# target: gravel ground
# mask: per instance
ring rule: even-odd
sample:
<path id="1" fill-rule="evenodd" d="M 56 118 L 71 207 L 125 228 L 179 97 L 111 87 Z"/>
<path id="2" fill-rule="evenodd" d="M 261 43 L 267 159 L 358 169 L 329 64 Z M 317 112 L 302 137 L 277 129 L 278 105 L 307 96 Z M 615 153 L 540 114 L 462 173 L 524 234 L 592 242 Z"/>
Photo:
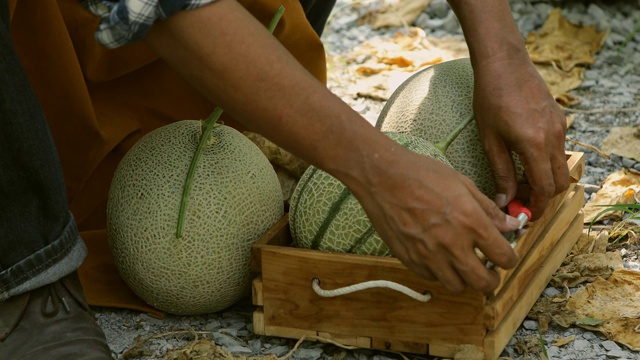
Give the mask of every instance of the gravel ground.
<path id="1" fill-rule="evenodd" d="M 575 108 L 576 120 L 568 132 L 569 137 L 580 142 L 599 147 L 611 128 L 617 126 L 637 126 L 640 122 L 640 110 L 609 111 L 613 109 L 640 107 L 640 1 L 512 1 L 512 9 L 523 36 L 540 27 L 553 7 L 561 7 L 564 16 L 574 23 L 592 25 L 612 29 L 595 63 L 586 70 L 584 81 L 580 88 L 570 93 L 581 101 Z M 115 309 L 95 308 L 96 315 L 109 340 L 115 358 L 161 359 L 167 351 L 185 346 L 196 332 L 198 336 L 213 338 L 217 344 L 234 355 L 255 356 L 266 355 L 285 356 L 295 344 L 295 340 L 258 336 L 252 333 L 251 317 L 252 307 L 248 300 L 221 313 L 199 316 L 169 316 L 160 320 L 135 312 Z M 623 346 L 607 340 L 602 335 L 575 327 L 567 329 L 553 325 L 542 337 L 550 345 L 554 339 L 575 335 L 575 341 L 563 347 L 547 345 L 547 353 L 551 359 L 640 359 L 640 353 L 630 351 Z M 364 41 L 377 37 L 388 37 L 400 29 L 373 30 L 369 25 L 357 25 L 358 11 L 353 9 L 346 0 L 339 0 L 323 38 L 329 55 L 334 56 L 347 52 Z M 581 182 L 586 185 L 586 202 L 598 188 L 607 175 L 623 167 L 640 169 L 640 164 L 633 159 L 613 156 L 611 160 L 606 160 L 589 149 L 567 142 L 567 150 L 584 151 L 587 155 L 587 167 Z M 290 357 L 298 360 L 337 359 L 377 360 L 400 359 L 398 355 L 367 350 L 346 350 L 333 345 L 305 341 Z M 414 24 L 424 28 L 427 34 L 439 37 L 461 33 L 458 23 L 444 0 L 432 0 L 431 4 Z M 339 83 L 330 82 L 329 87 L 346 102 L 368 119 L 374 121 L 385 102 L 350 97 Z M 537 322 L 525 319 L 504 352 L 502 356 L 518 359 L 538 358 L 524 356 L 517 351 L 518 343 L 528 338 L 537 337 Z M 637 267 L 638 247 L 627 252 L 625 266 L 629 268 Z M 563 290 L 548 287 L 542 296 L 551 296 Z M 214 358 L 225 358 L 220 354 Z"/>

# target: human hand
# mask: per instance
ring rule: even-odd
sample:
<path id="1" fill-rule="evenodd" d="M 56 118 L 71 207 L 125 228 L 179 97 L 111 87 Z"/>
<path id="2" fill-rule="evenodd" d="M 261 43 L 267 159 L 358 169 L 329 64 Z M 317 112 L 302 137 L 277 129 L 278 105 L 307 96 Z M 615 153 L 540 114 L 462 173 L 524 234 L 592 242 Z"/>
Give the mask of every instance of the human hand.
<path id="1" fill-rule="evenodd" d="M 496 265 L 503 268 L 511 268 L 517 264 L 517 255 L 501 234 L 518 228 L 518 220 L 508 216 L 477 189 L 472 181 L 445 164 L 402 148 L 393 150 L 393 159 L 383 157 L 373 164 L 365 186 L 352 187 L 352 191 L 366 211 L 376 230 L 395 256 L 407 267 L 427 280 L 439 280 L 449 291 L 461 291 L 467 286 L 483 292 L 490 292 L 499 285 L 499 275 L 495 270 L 486 268 L 473 249 L 478 248 Z"/>
<path id="2" fill-rule="evenodd" d="M 551 95 L 545 83 L 525 53 L 510 57 L 499 56 L 474 63 L 474 111 L 479 133 L 488 158 L 495 175 L 497 188 L 496 205 L 503 207 L 516 196 L 517 184 L 515 168 L 511 155 L 511 150 L 518 154 L 524 168 L 528 184 L 530 207 L 534 219 L 541 215 L 551 197 L 567 189 L 569 182 L 569 175 L 564 148 L 566 121 L 563 113 Z"/>

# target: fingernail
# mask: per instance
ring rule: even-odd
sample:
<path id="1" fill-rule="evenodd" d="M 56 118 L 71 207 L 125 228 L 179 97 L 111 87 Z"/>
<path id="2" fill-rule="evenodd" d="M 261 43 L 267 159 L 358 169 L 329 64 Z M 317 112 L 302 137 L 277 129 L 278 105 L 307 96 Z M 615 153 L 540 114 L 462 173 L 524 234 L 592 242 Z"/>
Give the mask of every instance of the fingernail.
<path id="1" fill-rule="evenodd" d="M 520 220 L 507 214 L 505 214 L 506 216 L 506 221 L 509 226 L 513 228 L 519 228 L 520 226 Z"/>
<path id="2" fill-rule="evenodd" d="M 498 207 L 500 208 L 504 208 L 507 204 L 507 198 L 506 194 L 497 194 L 495 198 L 495 202 Z"/>

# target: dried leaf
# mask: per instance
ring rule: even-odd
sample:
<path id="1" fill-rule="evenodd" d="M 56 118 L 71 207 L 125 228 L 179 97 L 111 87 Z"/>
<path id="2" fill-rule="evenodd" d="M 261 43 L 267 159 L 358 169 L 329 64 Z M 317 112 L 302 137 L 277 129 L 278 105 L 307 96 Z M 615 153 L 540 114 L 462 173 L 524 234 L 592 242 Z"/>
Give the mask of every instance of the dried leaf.
<path id="1" fill-rule="evenodd" d="M 590 224 L 596 217 L 600 213 L 608 206 L 620 204 L 636 204 L 635 195 L 640 189 L 640 174 L 628 169 L 624 168 L 609 175 L 605 180 L 601 188 L 596 194 L 593 199 L 583 206 L 584 218 L 584 224 Z M 622 213 L 618 211 L 612 211 L 605 213 L 598 217 L 600 221 L 608 219 L 620 219 Z"/>
<path id="2" fill-rule="evenodd" d="M 636 127 L 615 127 L 610 130 L 609 134 L 602 142 L 602 151 L 608 154 L 614 154 L 639 161 L 640 161 L 640 130 Z"/>
<path id="3" fill-rule="evenodd" d="M 595 62 L 594 54 L 599 51 L 607 36 L 608 32 L 599 32 L 592 26 L 577 26 L 570 23 L 561 15 L 560 9 L 556 8 L 550 14 L 542 28 L 537 32 L 530 33 L 527 39 L 526 44 L 529 54 L 537 69 L 543 78 L 557 102 L 566 107 L 579 103 L 578 99 L 567 92 L 578 87 L 583 81 L 584 66 Z"/>
<path id="4" fill-rule="evenodd" d="M 531 33 L 528 37 L 526 43 L 531 57 L 534 62 L 538 64 L 555 64 L 561 71 L 570 71 L 578 65 L 589 65 L 595 62 L 594 54 L 599 51 L 605 40 L 609 31 L 598 32 L 595 26 L 578 26 L 570 23 L 562 16 L 559 8 L 555 8 L 550 14 L 542 28 L 536 33 Z"/>
<path id="5" fill-rule="evenodd" d="M 383 101 L 387 100 L 394 90 L 417 71 L 440 62 L 469 56 L 468 49 L 463 37 L 459 36 L 444 38 L 440 39 L 426 36 L 424 30 L 415 27 L 411 27 L 404 31 L 398 32 L 391 38 L 370 40 L 363 43 L 344 56 L 344 60 L 347 64 L 347 72 L 355 75 L 347 80 L 351 83 L 345 86 L 350 94 L 361 97 L 366 97 Z M 344 78 L 337 80 L 344 82 Z"/>
<path id="6" fill-rule="evenodd" d="M 568 264 L 561 266 L 552 277 L 551 282 L 552 286 L 562 286 L 565 284 L 570 287 L 574 287 L 579 284 L 585 282 L 590 282 L 594 281 L 598 278 L 602 278 L 607 279 L 615 269 L 623 268 L 622 256 L 618 250 L 617 252 L 581 254 L 568 258 Z"/>
<path id="7" fill-rule="evenodd" d="M 563 346 L 575 340 L 575 335 L 572 335 L 566 338 L 559 338 L 554 340 L 553 345 L 558 347 Z"/>
<path id="8" fill-rule="evenodd" d="M 626 269 L 617 269 L 607 280 L 599 279 L 578 290 L 567 303 L 566 308 L 576 312 L 579 318 L 586 318 L 601 319 L 605 321 L 597 326 L 582 324 L 576 324 L 587 329 L 601 332 L 609 339 L 623 344 L 635 351 L 640 351 L 640 337 L 637 332 L 640 327 L 640 318 L 630 318 L 626 315 L 637 313 L 640 309 L 640 272 Z"/>
<path id="9" fill-rule="evenodd" d="M 370 23 L 375 30 L 383 27 L 388 27 L 405 26 L 413 24 L 422 11 L 429 5 L 430 0 L 386 0 L 381 2 L 381 6 L 376 9 L 365 14 L 361 20 Z"/>

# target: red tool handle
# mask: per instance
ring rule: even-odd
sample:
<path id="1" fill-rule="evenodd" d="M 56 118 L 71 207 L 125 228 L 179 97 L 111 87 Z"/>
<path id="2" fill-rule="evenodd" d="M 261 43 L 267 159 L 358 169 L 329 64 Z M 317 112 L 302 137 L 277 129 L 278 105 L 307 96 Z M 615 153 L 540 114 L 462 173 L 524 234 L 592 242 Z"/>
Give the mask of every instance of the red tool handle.
<path id="1" fill-rule="evenodd" d="M 507 208 L 509 215 L 513 217 L 519 217 L 517 216 L 523 213 L 527 216 L 527 219 L 531 219 L 532 215 L 530 210 L 526 207 L 518 200 L 513 200 L 508 204 Z"/>

